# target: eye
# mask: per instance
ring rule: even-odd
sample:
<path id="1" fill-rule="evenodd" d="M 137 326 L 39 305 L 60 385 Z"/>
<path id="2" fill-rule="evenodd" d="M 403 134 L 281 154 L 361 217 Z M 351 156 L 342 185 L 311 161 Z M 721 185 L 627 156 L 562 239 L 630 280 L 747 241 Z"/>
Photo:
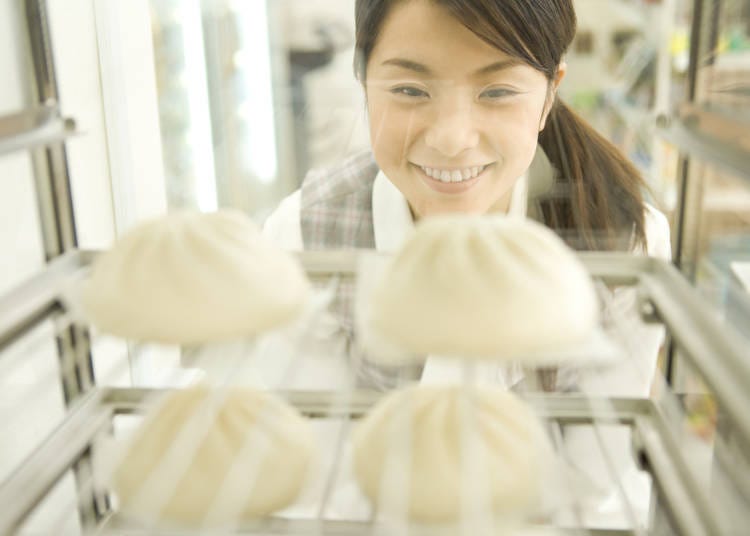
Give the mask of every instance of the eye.
<path id="1" fill-rule="evenodd" d="M 480 97 L 483 98 L 493 100 L 497 100 L 513 96 L 519 93 L 518 92 L 507 88 L 489 88 L 481 93 Z"/>
<path id="2" fill-rule="evenodd" d="M 390 92 L 396 95 L 409 97 L 410 98 L 426 98 L 430 95 L 425 91 L 416 87 L 410 86 L 400 86 L 391 89 Z"/>

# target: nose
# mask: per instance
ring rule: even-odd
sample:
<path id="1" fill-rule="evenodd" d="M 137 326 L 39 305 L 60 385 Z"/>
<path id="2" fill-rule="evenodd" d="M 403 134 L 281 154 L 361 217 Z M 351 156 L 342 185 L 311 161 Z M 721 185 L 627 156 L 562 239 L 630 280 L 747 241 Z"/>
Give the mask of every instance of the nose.
<path id="1" fill-rule="evenodd" d="M 455 103 L 441 110 L 427 130 L 425 136 L 425 142 L 428 147 L 448 157 L 454 157 L 469 149 L 475 148 L 479 144 L 480 136 L 473 117 L 471 105 Z"/>

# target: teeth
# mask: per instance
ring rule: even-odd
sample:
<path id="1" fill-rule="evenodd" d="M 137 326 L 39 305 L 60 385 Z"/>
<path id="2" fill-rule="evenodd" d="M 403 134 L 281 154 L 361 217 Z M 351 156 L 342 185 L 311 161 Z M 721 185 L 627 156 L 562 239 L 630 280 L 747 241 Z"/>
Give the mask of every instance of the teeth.
<path id="1" fill-rule="evenodd" d="M 455 183 L 465 181 L 476 177 L 483 172 L 486 166 L 477 166 L 479 167 L 474 167 L 457 170 L 443 170 L 427 167 L 421 167 L 425 174 L 436 180 L 446 183 L 454 182 Z"/>

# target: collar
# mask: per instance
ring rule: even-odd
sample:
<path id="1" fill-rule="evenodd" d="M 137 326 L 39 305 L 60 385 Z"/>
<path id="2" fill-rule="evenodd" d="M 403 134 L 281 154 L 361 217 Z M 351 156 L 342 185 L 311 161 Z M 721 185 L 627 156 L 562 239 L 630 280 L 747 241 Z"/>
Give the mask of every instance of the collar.
<path id="1" fill-rule="evenodd" d="M 387 177 L 383 172 L 379 170 L 373 186 L 372 206 L 375 246 L 377 251 L 386 252 L 396 252 L 413 232 L 415 226 L 407 200 L 394 184 Z M 527 213 L 528 187 L 528 179 L 526 173 L 517 180 L 512 189 L 508 215 L 515 218 L 525 218 Z"/>

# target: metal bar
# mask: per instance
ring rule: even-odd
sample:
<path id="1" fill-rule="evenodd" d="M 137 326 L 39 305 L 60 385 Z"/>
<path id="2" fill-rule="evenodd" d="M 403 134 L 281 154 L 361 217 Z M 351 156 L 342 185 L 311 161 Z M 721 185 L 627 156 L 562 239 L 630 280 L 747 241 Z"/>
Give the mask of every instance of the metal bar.
<path id="1" fill-rule="evenodd" d="M 294 253 L 298 258 L 304 267 L 307 274 L 313 278 L 317 277 L 337 275 L 345 277 L 352 277 L 356 274 L 359 260 L 363 253 L 376 253 L 352 250 L 322 251 L 317 251 L 309 250 Z"/>
<path id="2" fill-rule="evenodd" d="M 599 279 L 608 284 L 629 286 L 636 285 L 642 273 L 647 272 L 651 269 L 651 258 L 621 252 L 578 252 L 577 256 L 592 277 Z"/>
<path id="3" fill-rule="evenodd" d="M 619 252 L 586 252 L 576 252 L 578 257 L 589 272 L 592 277 L 600 278 L 608 284 L 635 285 L 641 273 L 650 270 L 650 258 Z M 294 253 L 295 257 L 299 260 L 308 276 L 313 279 L 337 276 L 345 278 L 352 278 L 356 277 L 360 260 L 363 254 L 370 255 L 384 255 L 370 250 L 308 250 Z M 86 265 L 91 264 L 102 252 L 95 250 L 79 250 L 82 263 Z"/>
<path id="4" fill-rule="evenodd" d="M 689 240 L 695 243 L 697 239 L 696 214 L 693 206 L 696 198 L 696 190 L 700 190 L 699 185 L 694 184 L 695 180 L 691 180 L 694 167 L 689 157 L 690 148 L 681 146 L 684 136 L 672 141 L 667 133 L 671 132 L 671 136 L 681 132 L 681 126 L 672 127 L 669 120 L 656 123 L 662 128 L 657 128 L 657 133 L 678 146 L 680 150 L 680 162 L 678 182 L 678 202 L 676 208 L 676 219 L 677 225 L 675 241 L 675 263 L 681 270 L 685 271 L 685 258 L 691 252 L 685 252 L 691 247 L 685 247 Z M 701 41 L 701 31 L 703 16 L 703 0 L 693 0 L 688 70 L 686 82 L 687 102 L 694 103 L 697 99 L 699 61 Z M 667 357 L 668 381 L 671 385 L 672 373 L 674 366 L 674 349 L 670 346 Z M 691 278 L 692 274 L 686 276 Z"/>
<path id="5" fill-rule="evenodd" d="M 702 493 L 681 455 L 680 449 L 669 431 L 669 426 L 662 422 L 658 412 L 655 408 L 650 419 L 642 418 L 637 419 L 635 425 L 636 434 L 634 440 L 642 456 L 641 463 L 646 463 L 649 471 L 653 476 L 655 485 L 664 501 L 663 507 L 669 512 L 671 520 L 682 536 L 717 536 L 724 533 L 720 530 L 721 525 L 716 518 L 706 495 Z"/>
<path id="6" fill-rule="evenodd" d="M 612 284 L 632 285 L 636 283 L 641 273 L 649 269 L 650 260 L 645 257 L 632 255 L 627 253 L 599 252 L 577 252 L 578 257 L 593 277 L 601 278 L 606 282 Z M 326 250 L 324 251 L 303 251 L 295 253 L 310 278 L 330 277 L 336 275 L 346 277 L 355 277 L 362 254 L 373 255 L 384 255 L 368 250 Z"/>
<path id="7" fill-rule="evenodd" d="M 35 151 L 34 157 L 37 198 L 46 257 L 49 261 L 77 248 L 78 243 L 66 147 L 62 140 L 47 145 L 44 150 Z M 58 103 L 59 97 L 52 46 L 52 37 L 46 0 L 25 0 L 26 28 L 28 33 L 38 99 L 41 104 L 53 106 Z M 94 369 L 91 356 L 88 335 L 83 328 L 72 326 L 58 336 L 57 341 L 61 368 L 64 372 L 63 382 L 66 407 L 78 399 L 94 382 Z M 82 527 L 86 528 L 96 523 L 101 514 L 97 507 L 100 503 L 92 492 L 86 492 L 89 500 L 80 502 L 79 515 Z M 79 493 L 85 489 L 85 477 L 91 470 L 89 456 L 84 456 L 76 465 L 74 472 Z M 71 362 L 74 366 L 66 367 Z"/>
<path id="8" fill-rule="evenodd" d="M 639 523 L 632 505 L 629 501 L 627 494 L 622 481 L 619 477 L 616 463 L 613 459 L 610 452 L 607 447 L 602 430 L 598 423 L 595 420 L 592 425 L 594 436 L 601 452 L 605 465 L 614 484 L 616 492 L 620 499 L 626 518 L 633 529 L 634 536 L 644 536 L 643 531 Z"/>
<path id="9" fill-rule="evenodd" d="M 74 120 L 60 117 L 57 107 L 48 105 L 31 110 L 0 117 L 0 155 L 23 149 L 29 149 L 63 140 L 75 134 L 76 125 Z"/>
<path id="10" fill-rule="evenodd" d="M 675 210 L 676 229 L 672 239 L 674 254 L 673 260 L 677 268 L 688 277 L 695 262 L 686 263 L 686 259 L 689 255 L 693 255 L 698 238 L 697 232 L 699 223 L 699 216 L 694 208 L 690 211 L 687 207 L 694 207 L 696 202 L 700 203 L 702 199 L 700 195 L 701 186 L 690 180 L 692 169 L 691 160 L 682 152 L 679 158 L 678 185 L 677 189 L 678 201 Z M 676 369 L 676 349 L 671 334 L 667 339 L 665 363 L 665 378 L 668 385 L 673 386 Z"/>
<path id="11" fill-rule="evenodd" d="M 541 418 L 555 419 L 565 424 L 590 423 L 593 419 L 615 423 L 632 424 L 638 416 L 649 414 L 652 403 L 649 399 L 610 398 L 605 405 L 592 405 L 590 397 L 575 395 L 528 394 L 523 397 L 525 402 L 529 404 Z M 321 391 L 274 391 L 280 396 L 305 415 L 314 418 L 359 418 L 366 414 L 375 403 L 388 393 L 378 391 L 364 390 L 354 390 L 346 396 L 346 404 L 342 403 L 341 393 Z M 115 413 L 133 413 L 142 412 L 146 407 L 146 403 L 161 393 L 168 393 L 174 389 L 144 388 L 107 388 L 103 390 L 102 403 L 110 405 Z"/>
<path id="12" fill-rule="evenodd" d="M 714 65 L 719 52 L 720 23 L 722 8 L 722 0 L 710 0 L 711 6 L 712 7 L 710 16 L 708 42 L 709 46 L 705 65 Z"/>
<path id="13" fill-rule="evenodd" d="M 85 396 L 74 406 L 61 424 L 0 486 L 0 503 L 3 507 L 0 517 L 0 534 L 9 534 L 19 528 L 25 518 L 66 471 L 71 468 L 74 464 L 87 449 L 96 432 L 111 419 L 111 411 L 100 403 L 104 393 L 95 389 Z"/>
<path id="14" fill-rule="evenodd" d="M 272 517 L 262 522 L 245 524 L 235 529 L 211 529 L 211 536 L 247 534 L 261 534 L 265 536 L 308 536 L 312 534 L 336 536 L 368 535 L 381 533 L 368 521 L 325 520 L 321 522 L 314 520 Z M 611 529 L 602 529 L 554 528 L 542 525 L 532 525 L 530 532 L 534 534 L 547 534 L 546 529 L 551 529 L 554 534 L 561 536 L 626 536 L 632 536 L 631 530 Z M 140 530 L 121 516 L 115 514 L 109 518 L 99 534 L 126 534 L 134 536 L 146 534 L 146 530 Z M 456 536 L 456 527 L 434 526 L 416 526 L 409 527 L 409 534 L 413 536 Z M 205 534 L 205 530 L 175 529 L 150 529 L 147 534 L 154 536 L 194 536 Z M 519 529 L 519 534 L 523 534 L 523 530 Z M 497 533 L 504 534 L 506 530 Z"/>
<path id="15" fill-rule="evenodd" d="M 675 118 L 667 122 L 667 124 L 657 129 L 657 133 L 667 141 L 675 145 L 682 153 L 701 160 L 724 170 L 746 181 L 750 181 L 750 152 L 744 147 L 736 143 L 737 139 L 718 138 L 712 135 L 699 125 L 694 125 L 694 119 L 690 117 L 684 118 Z"/>
<path id="16" fill-rule="evenodd" d="M 698 71 L 701 42 L 701 34 L 703 15 L 703 10 L 704 0 L 694 0 L 693 5 L 693 14 L 691 24 L 689 59 L 687 78 L 687 91 L 688 101 L 692 102 L 696 101 Z"/>
<path id="17" fill-rule="evenodd" d="M 46 182 L 43 189 L 48 190 L 45 201 L 40 208 L 44 232 L 54 236 L 44 236 L 47 247 L 47 257 L 50 259 L 76 247 L 77 243 L 74 220 L 66 151 L 63 143 L 53 143 L 47 147 L 37 169 L 37 183 Z M 59 99 L 47 10 L 46 0 L 25 0 L 26 22 L 34 68 L 38 102 L 44 106 L 56 107 Z"/>
<path id="18" fill-rule="evenodd" d="M 6 506 L 0 518 L 0 534 L 16 529 L 67 469 L 71 467 L 87 449 L 98 432 L 120 411 L 135 411 L 158 390 L 148 389 L 113 389 L 93 390 L 75 407 L 57 429 L 0 487 L 0 500 Z M 613 410 L 599 411 L 585 396 L 559 396 L 537 395 L 526 399 L 543 418 L 579 423 L 601 420 L 640 424 L 641 428 L 648 422 L 643 449 L 651 462 L 658 460 L 662 465 L 656 477 L 661 479 L 660 489 L 675 493 L 674 487 L 680 490 L 688 490 L 680 500 L 690 502 L 689 511 L 703 513 L 707 505 L 695 504 L 696 496 L 684 479 L 691 477 L 684 467 L 665 462 L 659 457 L 666 452 L 667 461 L 681 455 L 675 442 L 668 443 L 671 428 L 662 420 L 652 401 L 633 399 L 610 399 L 599 407 L 612 406 Z M 271 520 L 242 528 L 242 532 L 270 534 L 308 534 L 311 526 L 326 528 L 325 534 L 337 534 L 338 528 L 345 528 L 344 533 L 368 533 L 371 529 L 369 522 L 345 522 L 330 524 L 328 520 L 292 521 L 272 518 Z M 278 393 L 306 413 L 328 416 L 323 408 L 340 402 L 340 393 L 310 392 Z M 354 391 L 351 397 L 352 404 L 347 411 L 339 410 L 336 414 L 359 415 L 377 401 L 383 394 L 369 391 Z M 632 534 L 631 530 L 612 532 L 589 532 L 593 534 Z M 675 511 L 677 515 L 683 515 L 682 505 Z M 107 522 L 107 528 L 112 528 L 111 522 Z"/>
<path id="19" fill-rule="evenodd" d="M 340 473 L 340 467 L 344 457 L 343 451 L 345 440 L 349 432 L 351 425 L 351 421 L 345 418 L 341 423 L 337 436 L 332 466 L 329 473 L 324 487 L 317 514 L 317 521 L 322 522 L 325 518 L 325 514 L 327 510 L 329 500 L 333 492 Z"/>
<path id="20" fill-rule="evenodd" d="M 33 327 L 53 313 L 62 310 L 59 299 L 62 290 L 71 280 L 73 275 L 84 267 L 84 257 L 80 252 L 74 251 L 63 256 L 49 263 L 43 272 L 32 278 L 11 292 L 0 298 L 0 352 L 9 345 Z"/>
<path id="21" fill-rule="evenodd" d="M 730 418 L 744 445 L 750 448 L 750 415 L 747 410 L 750 406 L 750 391 L 746 388 L 750 383 L 750 354 L 746 340 L 730 326 L 721 324 L 705 305 L 696 292 L 673 266 L 653 259 L 654 272 L 642 277 L 641 284 L 646 288 L 658 315 L 669 328 L 672 337 L 679 345 L 682 351 L 702 377 Z"/>

